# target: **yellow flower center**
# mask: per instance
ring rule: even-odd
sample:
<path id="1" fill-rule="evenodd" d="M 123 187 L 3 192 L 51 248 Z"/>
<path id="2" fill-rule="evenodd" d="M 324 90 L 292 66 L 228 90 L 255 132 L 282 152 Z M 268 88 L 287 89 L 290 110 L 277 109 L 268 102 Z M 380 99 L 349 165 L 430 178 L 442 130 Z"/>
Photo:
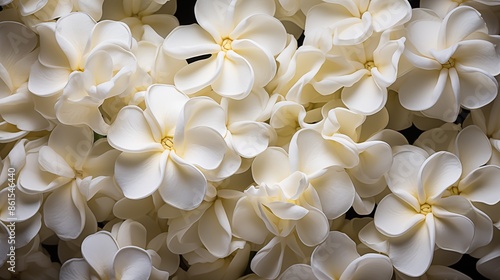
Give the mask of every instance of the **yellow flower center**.
<path id="1" fill-rule="evenodd" d="M 75 178 L 83 178 L 83 171 L 79 170 L 75 170 Z"/>
<path id="2" fill-rule="evenodd" d="M 432 212 L 432 206 L 427 203 L 425 203 L 420 206 L 420 213 L 426 215 Z"/>
<path id="3" fill-rule="evenodd" d="M 225 52 L 226 52 L 232 49 L 232 42 L 233 40 L 227 37 L 225 38 L 224 38 L 221 44 L 221 49 Z"/>
<path id="4" fill-rule="evenodd" d="M 449 68 L 454 68 L 455 66 L 455 60 L 452 58 L 451 58 L 444 64 L 442 64 L 442 67 L 444 68 L 451 69 Z"/>
<path id="5" fill-rule="evenodd" d="M 376 67 L 375 63 L 373 61 L 369 61 L 364 64 L 365 69 L 366 69 L 371 72 L 372 68 Z"/>
<path id="6" fill-rule="evenodd" d="M 460 193 L 460 192 L 457 186 L 454 186 L 450 188 L 450 191 L 452 195 L 459 195 Z"/>
<path id="7" fill-rule="evenodd" d="M 161 143 L 164 149 L 172 150 L 173 148 L 173 143 L 174 145 L 173 138 L 174 137 L 170 137 L 168 136 L 164 138 L 161 141 Z"/>

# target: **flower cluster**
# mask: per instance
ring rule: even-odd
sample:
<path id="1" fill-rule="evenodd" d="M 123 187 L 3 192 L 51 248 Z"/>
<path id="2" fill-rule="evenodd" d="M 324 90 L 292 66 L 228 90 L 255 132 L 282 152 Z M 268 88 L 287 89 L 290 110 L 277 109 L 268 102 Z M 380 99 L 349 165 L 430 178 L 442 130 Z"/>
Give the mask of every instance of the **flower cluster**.
<path id="1" fill-rule="evenodd" d="M 499 278 L 500 257 L 500 103 L 498 78 L 500 73 L 500 0 L 422 0 L 417 9 L 407 0 L 199 0 L 194 4 L 195 24 L 179 24 L 176 0 L 0 0 L 0 237 L 0 279 L 135 279 L 471 279 L 466 274 L 451 268 L 465 254 L 477 259 L 477 272 L 488 278 Z M 407 131 L 419 131 L 415 141 Z M 15 262 L 8 256 L 15 247 Z"/>

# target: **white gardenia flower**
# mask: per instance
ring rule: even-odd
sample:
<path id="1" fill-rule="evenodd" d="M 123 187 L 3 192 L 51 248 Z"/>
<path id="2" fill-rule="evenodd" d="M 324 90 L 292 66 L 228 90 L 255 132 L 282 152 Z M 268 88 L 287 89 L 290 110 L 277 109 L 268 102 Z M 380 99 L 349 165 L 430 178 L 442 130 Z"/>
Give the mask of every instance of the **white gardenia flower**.
<path id="1" fill-rule="evenodd" d="M 214 101 L 208 98 L 200 97 L 190 99 L 172 86 L 162 85 L 153 85 L 148 90 L 145 97 L 146 107 L 144 111 L 137 106 L 131 105 L 122 109 L 108 132 L 108 140 L 112 146 L 123 152 L 118 158 L 115 167 L 115 178 L 127 198 L 134 199 L 139 199 L 147 197 L 157 190 L 165 202 L 179 209 L 188 210 L 194 209 L 202 202 L 207 186 L 207 176 L 212 175 L 211 171 L 223 168 L 226 174 L 232 174 L 239 168 L 239 157 L 236 163 L 234 158 L 224 159 L 229 150 L 223 138 L 226 132 L 224 110 Z M 215 180 L 221 180 L 225 178 L 209 178 Z"/>
<path id="2" fill-rule="evenodd" d="M 334 45 L 355 45 L 363 42 L 371 36 L 375 32 L 382 32 L 389 29 L 397 27 L 407 22 L 410 18 L 412 13 L 412 9 L 408 1 L 404 0 L 368 0 L 364 1 L 354 0 L 342 0 L 338 1 L 330 0 L 325 1 L 312 7 L 308 10 L 306 15 L 305 36 L 305 44 L 319 45 L 321 50 L 326 52 Z"/>
<path id="3" fill-rule="evenodd" d="M 38 50 L 37 45 L 38 41 L 35 33 L 20 23 L 9 21 L 5 21 L 0 23 L 0 64 L 0 107 L 0 132 L 0 143 L 4 143 L 13 141 L 23 137 L 31 131 L 51 130 L 54 126 L 48 121 L 40 113 L 35 110 L 35 106 L 33 94 L 28 89 L 28 78 L 30 74 L 30 66 L 37 60 Z"/>
<path id="4" fill-rule="evenodd" d="M 425 116 L 451 122 L 455 121 L 461 106 L 467 109 L 477 109 L 493 101 L 498 92 L 498 83 L 493 76 L 500 74 L 500 55 L 498 49 L 498 36 L 489 36 L 486 24 L 477 11 L 471 7 L 461 6 L 451 11 L 443 20 L 432 11 L 423 9 L 415 10 L 412 20 L 407 26 L 407 44 L 404 54 L 405 58 L 415 67 L 404 76 L 399 89 L 399 98 L 402 105 L 407 109 L 414 111 L 421 111 Z M 462 25 L 467 21 L 467 29 Z"/>
<path id="5" fill-rule="evenodd" d="M 356 243 L 352 240 L 344 233 L 337 231 L 332 231 L 324 242 L 315 248 L 312 254 L 310 267 L 303 265 L 294 265 L 287 269 L 279 278 L 284 280 L 295 275 L 300 277 L 300 279 L 336 280 L 351 279 L 386 279 L 388 280 L 392 278 L 393 270 L 392 264 L 388 257 L 380 254 L 370 253 L 360 256 L 356 249 Z"/>
<path id="6" fill-rule="evenodd" d="M 462 166 L 458 157 L 448 152 L 438 152 L 430 156 L 422 149 L 411 146 L 405 146 L 396 150 L 393 165 L 387 176 L 387 183 L 392 193 L 383 198 L 380 202 L 375 213 L 374 222 L 367 225 L 360 233 L 360 239 L 369 247 L 377 243 L 382 244 L 371 248 L 387 253 L 395 268 L 408 276 L 417 277 L 425 273 L 430 265 L 436 248 L 463 253 L 467 252 L 472 245 L 476 231 L 476 224 L 478 220 L 473 217 L 473 206 L 466 198 L 459 196 L 448 196 L 444 193 L 460 178 L 462 171 Z"/>
<path id="7" fill-rule="evenodd" d="M 281 22 L 273 17 L 275 9 L 274 1 L 258 0 L 249 2 L 240 0 L 225 0 L 219 1 L 215 4 L 210 0 L 201 0 L 196 2 L 195 9 L 195 14 L 198 24 L 177 27 L 166 37 L 163 48 L 167 54 L 177 58 L 186 59 L 208 54 L 212 57 L 191 63 L 180 70 L 175 77 L 175 84 L 178 89 L 187 94 L 193 94 L 209 86 L 218 94 L 222 96 L 237 99 L 241 99 L 247 96 L 253 87 L 263 87 L 274 77 L 276 70 L 276 62 L 274 57 L 285 47 L 287 33 Z"/>

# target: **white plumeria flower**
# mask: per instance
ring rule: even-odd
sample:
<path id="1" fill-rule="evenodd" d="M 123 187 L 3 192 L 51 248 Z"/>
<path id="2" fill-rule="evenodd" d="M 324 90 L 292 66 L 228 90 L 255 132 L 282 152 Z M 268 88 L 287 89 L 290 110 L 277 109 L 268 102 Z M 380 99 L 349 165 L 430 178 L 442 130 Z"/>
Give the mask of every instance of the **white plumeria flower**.
<path id="1" fill-rule="evenodd" d="M 388 257 L 380 254 L 371 253 L 360 256 L 356 249 L 356 244 L 344 233 L 336 231 L 332 231 L 324 242 L 315 248 L 312 254 L 310 268 L 304 265 L 294 265 L 289 268 L 281 275 L 279 279 L 289 279 L 286 277 L 298 276 L 302 279 L 335 280 L 354 279 L 391 279 L 393 272 L 392 264 Z"/>
<path id="2" fill-rule="evenodd" d="M 301 243 L 310 247 L 314 246 L 322 242 L 327 236 L 329 227 L 327 217 L 323 212 L 319 194 L 309 182 L 307 175 L 299 171 L 294 171 L 294 166 L 289 163 L 289 156 L 283 149 L 271 147 L 256 157 L 252 165 L 252 173 L 257 185 L 244 190 L 246 195 L 239 199 L 234 211 L 232 221 L 233 235 L 257 244 L 262 244 L 270 233 L 275 237 L 260 250 L 252 261 L 252 270 L 263 277 L 277 277 L 282 267 L 283 255 L 276 260 L 275 267 L 271 270 L 267 260 L 271 251 L 280 250 L 282 255 L 291 237 L 296 232 Z M 335 204 L 330 209 L 342 211 L 345 204 L 342 200 L 352 201 L 354 193 L 352 185 L 344 187 L 342 183 L 337 182 L 338 186 L 330 186 L 324 185 L 323 192 L 331 192 L 337 195 L 331 203 Z M 337 179 L 344 180 L 342 176 L 332 172 Z M 345 212 L 352 205 L 348 204 Z M 328 197 L 332 197 L 330 193 Z"/>
<path id="3" fill-rule="evenodd" d="M 93 144 L 93 132 L 88 128 L 84 128 L 58 125 L 52 132 L 47 143 L 34 153 L 29 153 L 26 157 L 26 164 L 19 174 L 19 183 L 25 192 L 35 194 L 42 194 L 49 193 L 43 205 L 44 224 L 56 233 L 62 239 L 76 239 L 88 225 L 92 225 L 94 232 L 97 226 L 95 217 L 87 203 L 91 199 L 100 191 L 112 193 L 115 188 L 111 166 L 118 155 L 117 151 L 112 149 L 104 139 Z"/>
<path id="4" fill-rule="evenodd" d="M 151 29 L 164 39 L 173 29 L 179 25 L 177 18 L 172 15 L 176 7 L 176 0 L 127 0 L 123 1 L 119 0 L 106 0 L 102 6 L 103 14 L 102 18 L 125 22 L 131 29 L 133 37 L 138 41 Z"/>
<path id="5" fill-rule="evenodd" d="M 97 49 L 102 46 L 106 46 L 113 45 L 112 49 L 119 48 L 126 50 L 130 50 L 132 43 L 132 38 L 128 26 L 121 22 L 105 21 L 97 23 L 88 15 L 83 13 L 72 13 L 61 18 L 56 22 L 43 23 L 37 26 L 36 28 L 40 35 L 40 50 L 38 61 L 32 66 L 29 80 L 28 87 L 34 94 L 45 97 L 54 95 L 62 91 L 68 82 L 70 74 L 76 71 L 83 71 L 86 66 L 87 59 L 93 50 Z"/>
<path id="6" fill-rule="evenodd" d="M 122 48 L 115 45 L 108 45 L 92 52 L 88 57 L 83 72 L 77 71 L 70 74 L 67 85 L 63 88 L 63 94 L 55 105 L 56 115 L 60 122 L 69 125 L 87 125 L 99 134 L 106 135 L 109 128 L 109 124 L 115 116 L 107 116 L 102 113 L 102 105 L 109 99 L 118 96 L 125 96 L 131 93 L 130 90 L 131 80 L 138 67 L 136 59 L 132 53 Z"/>
<path id="7" fill-rule="evenodd" d="M 30 0 L 24 1 L 16 1 L 19 12 L 24 22 L 31 28 L 36 29 L 36 25 L 40 23 L 53 21 L 57 19 L 65 16 L 73 12 L 79 11 L 87 14 L 97 21 L 101 18 L 103 0 L 92 0 L 88 1 L 84 0 L 70 0 L 66 1 L 52 0 L 43 0 L 39 1 L 35 0 Z"/>
<path id="8" fill-rule="evenodd" d="M 235 190 L 216 189 L 212 184 L 209 184 L 204 200 L 196 209 L 189 211 L 180 211 L 168 205 L 165 205 L 157 211 L 160 218 L 169 218 L 169 228 L 167 236 L 167 243 L 172 252 L 183 255 L 190 264 L 212 262 L 216 259 L 226 258 L 238 249 L 242 249 L 245 245 L 244 241 L 233 238 L 232 229 L 230 224 L 232 209 L 227 205 L 234 205 L 239 198 L 244 195 L 240 192 Z"/>
<path id="9" fill-rule="evenodd" d="M 181 69 L 175 77 L 175 85 L 184 93 L 191 94 L 199 91 L 210 85 L 217 94 L 222 96 L 237 99 L 241 99 L 247 96 L 253 87 L 263 87 L 274 77 L 276 70 L 276 62 L 274 57 L 284 48 L 286 41 L 286 32 L 284 27 L 277 19 L 273 17 L 275 9 L 274 1 L 261 0 L 249 2 L 238 0 L 228 0 L 218 1 L 214 4 L 212 0 L 201 0 L 196 2 L 195 13 L 198 25 L 181 26 L 173 30 L 165 40 L 163 47 L 167 54 L 178 58 L 185 59 L 211 54 L 210 58 L 205 59 L 194 62 Z"/>
<path id="10" fill-rule="evenodd" d="M 20 23 L 8 21 L 0 23 L 0 49 L 2 49 L 0 56 L 0 91 L 0 119 L 2 119 L 0 126 L 0 143 L 10 142 L 23 137 L 31 131 L 51 130 L 54 126 L 39 113 L 35 109 L 33 93 L 29 92 L 27 84 L 31 65 L 36 61 L 39 49 L 36 48 L 38 41 L 35 33 Z"/>
<path id="11" fill-rule="evenodd" d="M 475 222 L 476 230 L 473 243 L 470 250 L 487 245 L 492 235 L 492 221 L 488 216 L 495 216 L 496 208 L 494 205 L 500 201 L 500 192 L 498 188 L 498 183 L 500 179 L 500 167 L 495 165 L 486 164 L 492 156 L 492 148 L 488 139 L 478 126 L 471 125 L 456 133 L 457 130 L 447 131 L 447 134 L 443 133 L 440 128 L 428 131 L 419 137 L 415 143 L 430 146 L 432 137 L 438 134 L 442 135 L 438 139 L 442 141 L 439 146 L 434 144 L 436 152 L 440 148 L 444 146 L 446 150 L 452 151 L 461 161 L 462 169 L 460 179 L 447 190 L 443 195 L 448 196 L 458 195 L 465 198 L 474 204 L 473 211 L 468 217 Z"/>
<path id="12" fill-rule="evenodd" d="M 160 271 L 153 267 L 152 258 L 147 251 L 136 246 L 126 246 L 120 248 L 117 242 L 109 232 L 105 231 L 101 231 L 88 236 L 83 242 L 81 248 L 83 258 L 77 259 L 72 259 L 64 263 L 61 269 L 60 278 L 69 280 L 74 279 L 123 279 L 137 280 L 158 279 L 167 279 L 169 276 L 168 272 Z"/>
<path id="13" fill-rule="evenodd" d="M 422 149 L 412 146 L 400 147 L 395 153 L 393 165 L 387 176 L 387 183 L 392 193 L 383 198 L 380 202 L 375 213 L 374 222 L 367 225 L 360 233 L 360 239 L 368 246 L 388 254 L 395 268 L 408 276 L 417 277 L 425 273 L 429 267 L 433 258 L 435 247 L 464 254 L 468 251 L 474 240 L 476 220 L 469 219 L 474 208 L 468 200 L 460 196 L 446 196 L 445 191 L 461 178 L 462 166 L 459 159 L 454 155 L 448 152 L 438 152 L 430 156 Z M 378 248 L 372 246 L 377 243 L 381 244 Z"/>
<path id="14" fill-rule="evenodd" d="M 347 46 L 335 47 L 327 54 L 327 58 L 324 64 L 317 74 L 317 77 L 313 83 L 314 88 L 322 95 L 328 95 L 332 94 L 342 87 L 341 97 L 344 104 L 350 109 L 360 114 L 371 115 L 379 111 L 385 106 L 387 99 L 387 88 L 396 81 L 398 70 L 398 63 L 404 49 L 405 38 L 401 38 L 397 40 L 390 40 L 391 33 L 389 32 L 375 34 L 363 43 L 356 46 Z"/>
<path id="15" fill-rule="evenodd" d="M 420 9 L 415 11 L 413 19 L 407 26 L 407 46 L 404 53 L 405 58 L 415 67 L 403 77 L 399 91 L 399 98 L 402 105 L 407 109 L 414 111 L 421 111 L 425 116 L 451 122 L 455 121 L 461 106 L 467 109 L 477 109 L 493 101 L 498 92 L 498 83 L 493 76 L 500 74 L 500 56 L 498 52 L 498 37 L 488 36 L 488 29 L 484 21 L 475 9 L 465 6 L 461 6 L 448 13 L 444 20 L 430 10 Z M 462 22 L 467 22 L 469 28 L 463 28 Z"/>
<path id="16" fill-rule="evenodd" d="M 375 32 L 382 32 L 389 29 L 394 28 L 405 23 L 410 19 L 412 12 L 409 2 L 404 0 L 368 0 L 364 1 L 354 0 L 342 0 L 338 1 L 330 0 L 325 0 L 324 2 L 314 6 L 307 11 L 306 18 L 305 33 L 306 37 L 305 44 L 319 45 L 323 51 L 328 51 L 334 45 L 355 45 L 361 43 L 367 39 Z"/>
<path id="17" fill-rule="evenodd" d="M 233 173 L 239 168 L 239 162 L 233 162 L 233 158 L 224 161 L 228 148 L 223 138 L 226 132 L 224 110 L 214 101 L 204 97 L 190 99 L 172 86 L 162 85 L 153 85 L 148 89 L 145 100 L 146 104 L 146 111 L 132 105 L 122 109 L 108 132 L 108 140 L 112 146 L 123 152 L 118 158 L 115 168 L 115 179 L 127 198 L 134 199 L 139 199 L 147 197 L 157 190 L 165 202 L 179 209 L 188 210 L 194 209 L 202 202 L 207 186 L 207 179 L 204 173 L 209 176 L 211 171 L 221 168 Z M 216 180 L 220 180 L 225 178 L 210 178 Z"/>

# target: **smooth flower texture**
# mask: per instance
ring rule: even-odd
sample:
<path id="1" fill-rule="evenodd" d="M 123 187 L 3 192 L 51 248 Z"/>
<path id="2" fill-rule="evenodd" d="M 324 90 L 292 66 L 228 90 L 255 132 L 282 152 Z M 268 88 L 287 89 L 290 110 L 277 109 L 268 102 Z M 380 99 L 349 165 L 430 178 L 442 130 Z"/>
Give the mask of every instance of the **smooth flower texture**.
<path id="1" fill-rule="evenodd" d="M 61 269 L 60 277 L 63 279 L 93 279 L 96 277 L 102 279 L 163 279 L 168 278 L 169 274 L 165 272 L 161 273 L 157 270 L 157 274 L 153 273 L 152 259 L 147 251 L 136 246 L 128 246 L 120 248 L 111 234 L 105 231 L 101 231 L 87 237 L 82 244 L 82 259 L 72 259 L 66 262 Z"/>
<path id="2" fill-rule="evenodd" d="M 314 246 L 324 241 L 328 233 L 328 221 L 321 209 L 321 204 L 317 192 L 309 183 L 305 173 L 298 171 L 293 172 L 289 166 L 287 153 L 279 148 L 270 148 L 255 158 L 252 167 L 252 174 L 258 186 L 252 186 L 245 191 L 246 195 L 239 199 L 235 207 L 232 222 L 235 236 L 261 245 L 269 234 L 275 237 L 260 250 L 252 261 L 252 268 L 258 275 L 268 278 L 274 278 L 278 276 L 282 266 L 284 247 L 288 246 L 285 239 L 289 236 L 293 236 L 294 232 L 299 236 L 300 242 L 307 246 Z M 264 262 L 273 255 L 275 268 L 269 270 L 269 263 Z M 281 252 L 276 251 L 280 246 Z"/>
<path id="3" fill-rule="evenodd" d="M 497 37 L 489 36 L 487 26 L 477 11 L 467 6 L 462 6 L 453 10 L 443 20 L 432 11 L 423 9 L 415 11 L 412 20 L 407 26 L 407 47 L 404 53 L 405 57 L 415 68 L 406 74 L 398 91 L 401 104 L 407 109 L 414 111 L 421 111 L 425 116 L 449 122 L 453 122 L 457 117 L 461 106 L 467 109 L 476 109 L 484 106 L 494 100 L 498 92 L 498 83 L 493 76 L 500 74 L 500 57 L 498 49 Z M 459 22 L 468 22 L 467 29 L 460 26 Z"/>
<path id="4" fill-rule="evenodd" d="M 472 110 L 467 123 L 471 122 L 479 127 L 484 134 L 488 137 L 491 145 L 491 157 L 488 161 L 488 163 L 493 165 L 500 166 L 500 102 L 497 97 L 494 102 L 480 109 Z"/>
<path id="5" fill-rule="evenodd" d="M 29 194 L 48 194 L 43 206 L 44 218 L 44 223 L 62 239 L 75 239 L 82 233 L 87 222 L 93 226 L 95 231 L 96 225 L 95 216 L 86 203 L 99 192 L 104 192 L 111 195 L 115 187 L 109 166 L 113 164 L 118 154 L 117 151 L 111 149 L 104 139 L 92 145 L 92 131 L 87 128 L 80 128 L 62 125 L 58 125 L 51 134 L 47 144 L 26 156 L 26 164 L 19 174 L 19 185 Z"/>
<path id="6" fill-rule="evenodd" d="M 192 94 L 209 86 L 219 95 L 235 99 L 241 99 L 246 97 L 253 87 L 263 87 L 273 78 L 276 70 L 276 63 L 274 57 L 284 48 L 286 41 L 286 31 L 282 24 L 274 17 L 275 6 L 273 1 L 266 1 L 260 0 L 251 4 L 241 0 L 228 0 L 218 1 L 216 6 L 209 0 L 201 0 L 196 2 L 195 13 L 199 25 L 180 26 L 172 31 L 165 40 L 163 48 L 168 55 L 184 59 L 192 58 L 210 54 L 210 58 L 193 62 L 182 69 L 175 75 L 175 84 L 183 93 Z"/>
<path id="7" fill-rule="evenodd" d="M 103 0 L 92 0 L 88 1 L 82 0 L 71 0 L 67 1 L 49 0 L 35 1 L 37 0 L 22 0 L 15 3 L 18 5 L 19 12 L 22 18 L 30 28 L 36 29 L 36 24 L 47 22 L 51 22 L 59 18 L 67 15 L 73 12 L 79 11 L 84 12 L 96 20 L 100 20 L 102 13 L 102 8 Z"/>
<path id="8" fill-rule="evenodd" d="M 130 50 L 132 42 L 129 28 L 125 24 L 118 22 L 104 21 L 97 23 L 88 15 L 83 13 L 73 13 L 62 17 L 55 23 L 43 23 L 37 26 L 36 28 L 40 36 L 40 50 L 38 61 L 32 66 L 28 85 L 28 89 L 37 95 L 45 97 L 54 95 L 63 90 L 68 82 L 70 74 L 76 71 L 83 71 L 87 65 L 87 59 L 93 50 L 97 50 L 101 47 L 109 47 L 113 49 L 122 48 L 126 50 Z"/>
<path id="9" fill-rule="evenodd" d="M 320 4 L 313 6 L 307 13 L 305 29 L 306 40 L 306 44 L 318 45 L 322 50 L 326 52 L 334 45 L 355 45 L 363 42 L 369 38 L 375 32 L 382 32 L 389 29 L 394 28 L 405 23 L 410 19 L 412 12 L 411 7 L 407 1 L 401 0 L 367 0 L 363 1 L 355 0 L 344 0 L 338 1 L 328 0 Z"/>
<path id="10" fill-rule="evenodd" d="M 226 110 L 226 116 L 228 132 L 226 136 L 226 141 L 230 142 L 235 152 L 240 156 L 244 158 L 253 158 L 265 150 L 273 141 L 276 137 L 275 132 L 265 121 L 268 119 L 271 112 L 271 108 L 278 98 L 278 94 L 270 96 L 264 89 L 253 89 L 248 96 L 241 100 L 236 100 L 224 97 L 221 101 L 221 106 Z"/>
<path id="11" fill-rule="evenodd" d="M 380 34 L 374 34 L 362 44 L 356 46 L 334 47 L 327 53 L 327 59 L 318 72 L 312 84 L 319 93 L 323 95 L 329 95 L 334 93 L 343 87 L 341 94 L 342 101 L 348 108 L 356 112 L 367 115 L 371 115 L 378 112 L 385 106 L 387 99 L 387 89 L 396 79 L 398 71 L 398 63 L 402 52 L 403 54 L 405 38 L 401 38 L 397 40 L 390 40 L 391 32 L 385 32 Z"/>
<path id="12" fill-rule="evenodd" d="M 146 97 L 146 111 L 136 106 L 128 106 L 122 109 L 108 132 L 108 138 L 111 145 L 124 153 L 118 157 L 115 168 L 116 180 L 126 197 L 132 199 L 139 199 L 147 197 L 157 190 L 165 202 L 179 209 L 188 210 L 194 209 L 202 202 L 207 186 L 207 180 L 203 172 L 216 169 L 223 164 L 228 148 L 223 138 L 226 132 L 224 110 L 212 100 L 202 97 L 190 99 L 176 90 L 173 86 L 159 85 L 153 85 L 148 90 Z M 144 177 L 136 177 L 138 173 L 146 175 Z M 220 180 L 225 178 L 215 178 Z"/>
<path id="13" fill-rule="evenodd" d="M 175 11 L 176 5 L 176 0 L 133 0 L 119 1 L 111 0 L 109 1 L 104 1 L 102 9 L 103 10 L 103 14 L 102 18 L 125 22 L 130 28 L 135 39 L 139 40 L 145 36 L 150 28 L 151 29 L 164 39 L 170 32 L 172 30 L 179 25 L 177 18 L 171 15 Z"/>
<path id="14" fill-rule="evenodd" d="M 30 67 L 36 60 L 38 53 L 36 34 L 20 23 L 12 22 L 0 22 L 0 42 L 2 51 L 0 55 L 0 119 L 4 120 L 5 124 L 1 126 L 0 143 L 4 143 L 13 141 L 20 136 L 22 137 L 31 131 L 51 130 L 53 127 L 52 123 L 45 119 L 40 113 L 36 111 L 32 94 L 27 87 L 28 78 L 30 74 Z M 12 132 L 7 128 L 7 124 L 18 133 L 8 133 Z"/>
<path id="15" fill-rule="evenodd" d="M 471 247 L 475 232 L 475 220 L 468 219 L 473 211 L 473 207 L 467 199 L 459 196 L 443 196 L 444 192 L 449 188 L 459 179 L 462 172 L 462 167 L 458 158 L 449 152 L 438 152 L 429 156 L 422 149 L 408 146 L 395 153 L 393 166 L 387 176 L 387 183 L 392 193 L 383 198 L 380 202 L 375 213 L 374 222 L 375 227 L 367 228 L 367 232 L 378 230 L 386 239 L 388 255 L 396 269 L 409 276 L 414 277 L 420 276 L 429 268 L 436 246 L 442 249 L 464 253 Z M 364 233 L 371 235 L 375 233 Z M 454 238 L 449 238 L 452 234 Z"/>

